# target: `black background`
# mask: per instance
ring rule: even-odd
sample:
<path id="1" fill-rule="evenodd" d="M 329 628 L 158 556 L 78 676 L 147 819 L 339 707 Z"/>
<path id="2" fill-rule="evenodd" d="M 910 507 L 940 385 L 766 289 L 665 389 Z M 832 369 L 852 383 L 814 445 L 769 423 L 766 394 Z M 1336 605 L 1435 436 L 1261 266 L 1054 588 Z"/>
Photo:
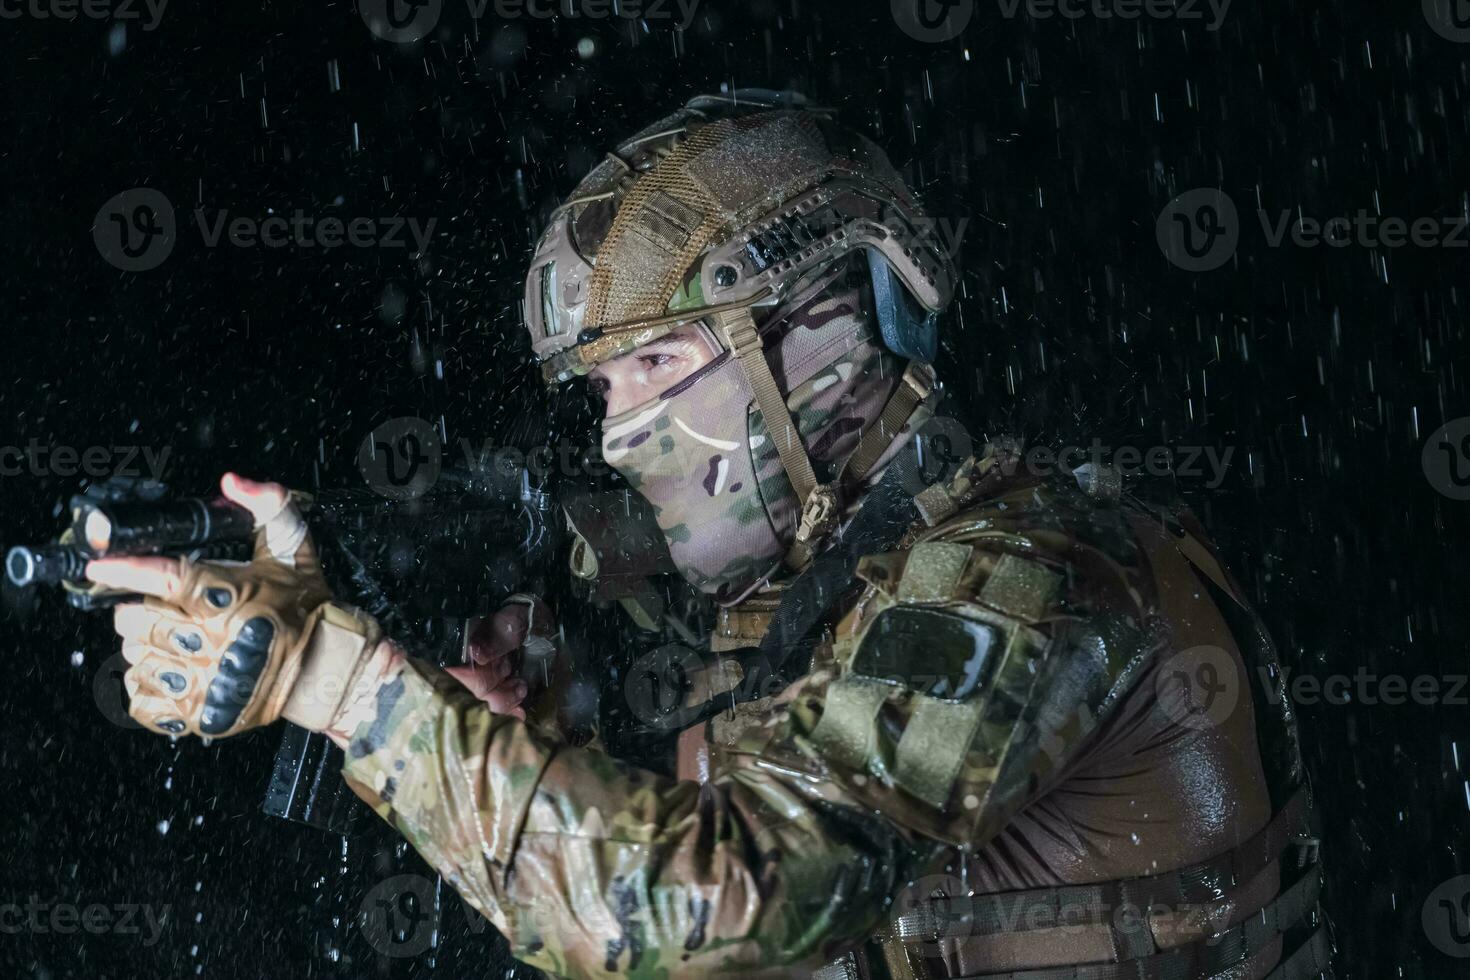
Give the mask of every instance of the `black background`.
<path id="1" fill-rule="evenodd" d="M 167 447 L 175 486 L 204 490 L 226 467 L 303 486 L 360 484 L 356 448 L 375 424 L 401 414 L 429 418 L 456 440 L 585 439 L 578 404 L 553 402 L 536 385 L 518 325 L 521 276 L 542 217 L 616 139 L 698 93 L 734 84 L 800 88 L 885 145 L 939 217 L 964 226 L 962 298 L 948 318 L 941 367 L 958 414 L 979 434 L 1234 450 L 1224 485 L 1179 480 L 1267 616 L 1288 665 L 1301 674 L 1465 675 L 1466 504 L 1437 493 L 1421 469 L 1421 447 L 1440 424 L 1470 413 L 1465 389 L 1467 249 L 1268 246 L 1254 214 L 1464 216 L 1470 48 L 1431 32 L 1417 3 L 1234 4 L 1217 32 L 1203 21 L 1006 18 L 984 1 L 959 39 L 927 44 L 905 36 L 882 0 L 704 0 L 686 32 L 664 19 L 472 19 L 452 0 L 432 37 L 404 47 L 376 39 L 349 3 L 197 6 L 173 0 L 155 31 L 93 18 L 0 20 L 3 356 L 0 366 L 0 445 Z M 459 900 L 447 895 L 438 955 L 382 956 L 357 917 L 384 879 L 423 870 L 384 834 L 348 845 L 257 812 L 274 732 L 209 747 L 165 741 L 111 724 L 93 700 L 93 678 L 116 649 L 104 616 L 84 622 L 45 598 L 7 593 L 0 629 L 0 781 L 7 853 L 0 856 L 0 902 L 168 906 L 162 935 L 0 933 L 0 975 L 50 977 L 403 975 L 500 976 L 508 966 L 490 929 L 472 935 Z M 1432 889 L 1467 870 L 1464 705 L 1302 705 L 1303 748 L 1326 812 L 1328 891 L 1344 977 L 1450 977 L 1464 967 L 1427 941 L 1419 913 Z M 206 248 L 189 213 L 196 207 L 259 218 L 275 212 L 438 220 L 429 249 Z M 1241 247 L 1222 270 L 1194 274 L 1169 265 L 1155 240 L 1155 218 L 1173 195 L 1198 186 L 1224 189 L 1242 211 Z M 111 196 L 137 186 L 162 190 L 179 213 L 178 245 L 158 269 L 123 273 L 101 258 L 92 219 Z M 78 476 L 28 472 L 0 477 L 4 541 L 47 537 Z"/>

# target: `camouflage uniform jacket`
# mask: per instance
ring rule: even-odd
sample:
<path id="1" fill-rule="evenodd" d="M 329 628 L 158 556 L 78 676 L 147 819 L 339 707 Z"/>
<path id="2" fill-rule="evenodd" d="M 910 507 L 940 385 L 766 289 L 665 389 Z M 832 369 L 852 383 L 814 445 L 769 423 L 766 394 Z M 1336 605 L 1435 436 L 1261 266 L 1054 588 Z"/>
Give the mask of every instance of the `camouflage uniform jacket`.
<path id="1" fill-rule="evenodd" d="M 1150 874 L 1205 860 L 1257 834 L 1270 817 L 1249 698 L 1221 706 L 1169 705 L 1161 694 L 1169 660 L 1207 646 L 1223 670 L 1244 673 L 1238 648 L 1199 578 L 1174 548 L 1158 517 L 1127 505 L 1099 503 L 1073 487 L 997 477 L 983 481 L 954 517 L 909 534 L 897 552 L 863 560 L 861 593 L 806 677 L 760 706 L 765 716 L 715 753 L 708 783 L 670 779 L 620 763 L 598 751 L 562 745 L 488 709 L 437 669 L 413 658 L 377 694 L 377 718 L 351 738 L 344 774 L 352 786 L 509 939 L 516 957 L 564 977 L 802 976 L 882 931 L 910 890 L 957 877 L 969 892 L 998 892 Z M 926 951 L 931 977 L 1110 959 L 1118 953 L 1107 933 L 1081 932 L 1028 945 L 997 936 L 947 940 Z M 1276 893 L 1275 871 L 1269 867 L 1246 887 L 1261 899 L 1205 910 L 1210 926 L 1229 926 Z M 1152 927 L 1160 947 L 1197 937 L 1206 922 L 1165 914 Z M 1255 953 L 1243 977 L 1261 974 L 1280 946 Z"/>

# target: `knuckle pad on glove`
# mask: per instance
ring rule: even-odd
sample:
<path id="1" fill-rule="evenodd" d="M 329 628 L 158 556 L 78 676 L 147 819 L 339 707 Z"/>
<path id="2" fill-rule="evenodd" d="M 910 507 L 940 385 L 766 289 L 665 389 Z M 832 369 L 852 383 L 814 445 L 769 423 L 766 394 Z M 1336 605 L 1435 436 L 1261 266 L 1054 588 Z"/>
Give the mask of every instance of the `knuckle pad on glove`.
<path id="1" fill-rule="evenodd" d="M 287 666 L 306 635 L 315 610 L 332 597 L 320 573 L 266 559 L 244 564 L 209 562 L 181 563 L 179 587 L 168 599 L 146 598 L 142 610 L 120 618 L 142 634 L 124 638 L 143 648 L 126 677 L 132 716 L 157 732 L 225 737 L 276 720 L 300 665 Z"/>
<path id="2" fill-rule="evenodd" d="M 245 621 L 220 658 L 217 672 L 208 685 L 199 721 L 201 732 L 210 735 L 222 734 L 235 726 L 245 708 L 253 701 L 269 661 L 269 655 L 276 636 L 276 625 L 266 616 L 255 616 Z"/>

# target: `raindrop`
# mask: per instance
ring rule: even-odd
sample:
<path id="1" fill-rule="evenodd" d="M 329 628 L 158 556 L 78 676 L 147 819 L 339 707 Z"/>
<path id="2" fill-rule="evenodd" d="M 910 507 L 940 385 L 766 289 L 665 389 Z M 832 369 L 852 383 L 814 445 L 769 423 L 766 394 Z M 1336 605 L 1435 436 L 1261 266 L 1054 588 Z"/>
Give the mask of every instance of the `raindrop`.
<path id="1" fill-rule="evenodd" d="M 127 42 L 127 34 L 126 25 L 120 21 L 112 25 L 107 34 L 106 42 L 109 55 L 115 57 L 121 55 L 126 48 Z"/>

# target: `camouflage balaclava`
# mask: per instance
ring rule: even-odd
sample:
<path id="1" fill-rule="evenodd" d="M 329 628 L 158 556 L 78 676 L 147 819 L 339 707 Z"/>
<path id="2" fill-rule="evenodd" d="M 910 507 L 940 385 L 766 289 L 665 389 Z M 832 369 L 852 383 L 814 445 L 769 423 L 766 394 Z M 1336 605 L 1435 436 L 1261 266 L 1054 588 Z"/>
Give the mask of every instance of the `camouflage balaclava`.
<path id="1" fill-rule="evenodd" d="M 776 571 L 793 539 L 801 508 L 754 402 L 752 390 L 736 359 L 727 352 L 652 400 L 602 421 L 604 459 L 653 505 L 675 562 L 687 580 L 722 603 L 743 599 Z M 877 417 L 902 374 L 902 362 L 881 347 L 865 285 L 840 276 L 786 313 L 778 312 L 762 330 L 767 356 L 819 477 L 827 481 Z"/>

